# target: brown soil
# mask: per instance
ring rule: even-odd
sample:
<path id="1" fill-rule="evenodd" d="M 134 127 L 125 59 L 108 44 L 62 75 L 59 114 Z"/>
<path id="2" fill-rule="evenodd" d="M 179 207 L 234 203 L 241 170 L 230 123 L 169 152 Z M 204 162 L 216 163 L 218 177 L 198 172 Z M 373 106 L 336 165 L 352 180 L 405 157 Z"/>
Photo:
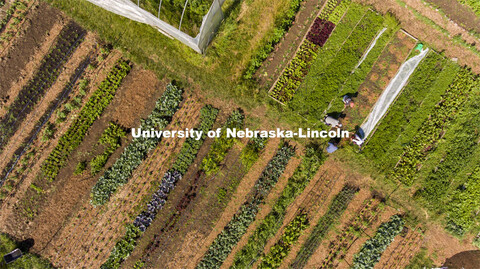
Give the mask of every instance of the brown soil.
<path id="1" fill-rule="evenodd" d="M 25 24 L 26 34 L 21 37 L 11 46 L 6 55 L 0 57 L 0 74 L 2 74 L 0 84 L 0 116 L 5 113 L 3 108 L 11 103 L 15 98 L 22 86 L 33 76 L 34 72 L 39 65 L 40 61 L 47 52 L 56 37 L 65 23 L 65 19 L 61 17 L 57 11 L 49 7 L 47 4 L 43 3 L 35 11 L 28 15 L 27 23 Z M 17 90 L 11 90 L 12 86 L 16 86 Z"/>
<path id="2" fill-rule="evenodd" d="M 245 202 L 246 197 L 254 185 L 259 176 L 260 176 L 269 160 L 273 157 L 280 142 L 280 139 L 270 139 L 266 146 L 266 147 L 256 163 L 252 167 L 239 184 L 233 198 L 231 199 L 226 208 L 222 213 L 221 216 L 208 236 L 203 237 L 197 241 L 196 251 L 183 252 L 183 250 L 172 258 L 178 262 L 176 262 L 177 268 L 194 268 L 199 262 L 214 240 L 228 223 L 241 205 Z"/>
<path id="3" fill-rule="evenodd" d="M 232 265 L 235 257 L 235 254 L 243 248 L 247 243 L 249 238 L 261 223 L 268 213 L 270 213 L 272 208 L 285 187 L 287 183 L 289 178 L 293 175 L 293 173 L 300 163 L 301 161 L 301 156 L 296 156 L 291 159 L 286 168 L 283 174 L 266 199 L 264 204 L 261 205 L 259 212 L 256 217 L 254 222 L 250 225 L 246 233 L 242 237 L 240 241 L 235 246 L 230 254 L 220 268 L 227 269 Z"/>
<path id="4" fill-rule="evenodd" d="M 295 20 L 293 24 L 280 42 L 275 46 L 274 50 L 257 71 L 256 76 L 260 79 L 259 83 L 261 87 L 270 88 L 281 72 L 289 62 L 302 42 L 310 27 L 320 10 L 326 1 L 324 0 L 309 0 L 302 2 L 300 9 L 296 16 Z"/>
<path id="5" fill-rule="evenodd" d="M 449 18 L 466 29 L 467 30 L 473 30 L 480 34 L 480 18 L 467 7 L 461 4 L 457 1 L 445 0 L 425 0 L 432 4 L 439 7 Z"/>
<path id="6" fill-rule="evenodd" d="M 471 44 L 477 43 L 477 49 L 480 49 L 479 39 L 471 35 L 468 30 L 473 27 L 480 34 L 480 18 L 476 17 L 471 11 L 465 10 L 465 8 L 456 1 L 450 1 L 450 6 L 460 7 L 466 12 L 461 15 L 467 23 L 472 26 L 472 27 L 467 28 L 463 25 L 461 26 L 456 23 L 440 13 L 434 8 L 430 6 L 427 6 L 423 0 L 404 0 L 405 3 L 416 10 L 421 14 L 426 17 L 427 17 L 443 28 L 449 32 L 451 36 L 461 35 L 463 39 L 467 42 Z M 473 18 L 471 17 L 473 14 Z"/>
<path id="7" fill-rule="evenodd" d="M 17 185 L 2 202 L 2 209 L 0 212 L 0 224 L 3 218 L 11 214 L 9 211 L 13 208 L 18 209 L 18 204 L 22 199 L 27 189 L 35 179 L 40 170 L 40 166 L 57 143 L 59 138 L 65 133 L 74 119 L 76 114 L 79 110 L 78 108 L 76 111 L 72 111 L 72 117 L 67 117 L 66 121 L 60 124 L 56 123 L 55 114 L 50 118 L 50 123 L 55 124 L 56 132 L 54 138 L 44 141 L 38 137 L 31 145 L 29 150 L 19 161 L 22 163 L 21 168 L 17 165 L 10 175 L 8 179 L 18 178 Z M 83 99 L 82 107 L 87 101 L 91 95 L 105 77 L 114 64 L 121 56 L 115 51 L 114 51 L 101 63 L 97 69 L 91 71 L 87 70 L 84 78 L 92 82 L 87 90 L 87 94 Z M 65 102 L 70 101 L 79 87 L 76 87 Z M 28 159 L 25 157 L 29 154 L 33 154 L 34 156 Z M 27 170 L 27 174 L 23 172 Z"/>
<path id="8" fill-rule="evenodd" d="M 464 240 L 460 241 L 456 238 L 448 233 L 440 226 L 436 224 L 432 224 L 427 227 L 426 228 L 424 239 L 424 246 L 428 248 L 430 256 L 434 261 L 434 264 L 441 264 L 446 263 L 447 259 L 457 254 L 465 251 L 478 250 L 475 246 L 472 245 L 470 240 Z"/>
<path id="9" fill-rule="evenodd" d="M 22 1 L 19 1 L 25 4 L 26 8 L 22 10 L 23 9 L 16 9 L 16 10 L 12 17 L 3 29 L 3 30 L 0 34 L 2 37 L 0 41 L 0 56 L 4 55 L 14 40 L 25 33 L 24 28 L 27 16 L 31 11 L 36 9 L 38 6 L 35 0 L 26 0 Z M 10 3 L 6 3 L 4 7 L 0 11 L 0 19 L 4 19 L 4 10 L 7 10 L 6 6 L 10 7 Z"/>
<path id="10" fill-rule="evenodd" d="M 359 210 L 364 209 L 364 204 L 366 200 L 371 198 L 372 195 L 370 191 L 366 189 L 361 189 L 350 203 L 347 208 L 345 212 L 338 221 L 339 225 L 331 230 L 325 237 L 324 241 L 315 252 L 307 263 L 305 268 L 320 268 L 325 258 L 331 249 L 330 242 L 327 239 L 332 239 L 339 235 L 343 230 L 348 228 L 348 226 L 355 217 L 359 214 Z"/>
<path id="11" fill-rule="evenodd" d="M 310 183 L 302 194 L 295 202 L 295 204 L 287 215 L 286 220 L 281 230 L 294 218 L 298 211 L 302 208 L 306 210 L 310 221 L 310 226 L 306 229 L 292 248 L 284 260 L 280 268 L 287 268 L 293 261 L 304 243 L 322 216 L 327 212 L 329 204 L 334 197 L 343 187 L 345 183 L 351 183 L 357 185 L 361 181 L 354 176 L 348 176 L 333 162 L 332 158 L 328 158 L 320 168 L 318 173 L 321 175 L 319 180 L 310 182 Z M 281 234 L 277 232 L 277 235 L 270 241 L 266 248 L 268 250 L 280 238 Z M 329 185 L 323 186 L 323 185 L 322 181 L 327 181 Z"/>
<path id="12" fill-rule="evenodd" d="M 459 65 L 469 65 L 475 73 L 480 73 L 480 64 L 479 57 L 473 52 L 459 44 L 456 43 L 452 38 L 433 28 L 422 20 L 416 17 L 414 13 L 410 10 L 394 0 L 355 0 L 358 2 L 365 4 L 372 5 L 375 9 L 384 14 L 387 13 L 392 13 L 400 21 L 403 28 L 410 34 L 429 44 L 432 48 L 438 51 L 444 51 L 446 56 L 452 58 L 458 58 Z"/>
<path id="13" fill-rule="evenodd" d="M 471 251 L 466 251 L 456 254 L 453 256 L 447 259 L 443 266 L 447 267 L 451 269 L 478 269 L 480 264 L 480 250 L 473 250 Z"/>
<path id="14" fill-rule="evenodd" d="M 343 260 L 339 261 L 339 262 L 336 268 L 341 269 L 345 269 L 350 268 L 353 262 L 354 255 L 358 253 L 363 245 L 366 241 L 374 236 L 379 226 L 383 223 L 389 221 L 390 217 L 396 214 L 399 214 L 400 212 L 393 208 L 386 205 L 382 212 L 376 216 L 371 223 L 363 232 L 361 237 L 358 237 L 350 247 Z"/>

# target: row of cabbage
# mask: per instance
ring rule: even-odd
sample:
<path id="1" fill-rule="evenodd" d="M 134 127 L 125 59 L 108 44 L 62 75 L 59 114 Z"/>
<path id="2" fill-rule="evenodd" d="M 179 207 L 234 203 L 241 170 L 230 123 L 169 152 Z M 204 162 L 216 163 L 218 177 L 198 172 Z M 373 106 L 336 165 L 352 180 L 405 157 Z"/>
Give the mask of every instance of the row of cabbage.
<path id="1" fill-rule="evenodd" d="M 375 265 L 380 259 L 381 256 L 386 249 L 393 241 L 395 237 L 402 231 L 405 224 L 405 220 L 401 217 L 397 215 L 391 217 L 390 221 L 385 223 L 381 224 L 376 233 L 372 238 L 366 241 L 358 253 L 354 257 L 352 269 L 373 269 Z"/>

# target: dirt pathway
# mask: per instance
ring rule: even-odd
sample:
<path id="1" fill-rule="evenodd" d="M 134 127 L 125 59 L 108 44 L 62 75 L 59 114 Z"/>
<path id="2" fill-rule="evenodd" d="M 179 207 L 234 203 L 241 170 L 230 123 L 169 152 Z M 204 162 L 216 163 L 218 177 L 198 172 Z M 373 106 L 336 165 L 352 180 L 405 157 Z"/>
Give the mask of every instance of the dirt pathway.
<path id="1" fill-rule="evenodd" d="M 25 238 L 25 231 L 30 222 L 25 218 L 21 203 L 24 199 L 25 194 L 40 172 L 41 166 L 50 153 L 57 144 L 60 137 L 66 132 L 73 121 L 75 117 L 68 117 L 66 121 L 56 127 L 56 137 L 47 141 L 42 141 L 38 136 L 30 147 L 35 149 L 35 153 L 33 157 L 27 161 L 26 173 L 21 172 L 17 166 L 9 178 L 14 176 L 18 177 L 16 186 L 1 203 L 0 218 L 0 229 L 18 238 Z M 113 65 L 120 56 L 117 52 L 112 52 L 108 58 L 102 63 L 99 69 L 87 72 L 86 77 L 91 80 L 91 89 L 84 98 L 83 103 L 85 103 L 108 73 Z M 23 156 L 20 160 L 21 163 L 27 156 Z M 55 122 L 54 117 L 49 121 Z"/>

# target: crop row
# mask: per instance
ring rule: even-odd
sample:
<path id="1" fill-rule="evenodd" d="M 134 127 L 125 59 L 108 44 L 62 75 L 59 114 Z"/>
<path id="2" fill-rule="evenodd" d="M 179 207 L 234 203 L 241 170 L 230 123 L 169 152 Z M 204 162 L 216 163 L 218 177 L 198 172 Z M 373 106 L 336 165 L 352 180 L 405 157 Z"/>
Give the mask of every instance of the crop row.
<path id="1" fill-rule="evenodd" d="M 389 109 L 388 113 L 382 120 L 375 132 L 362 152 L 370 159 L 374 161 L 380 166 L 384 168 L 393 167 L 398 157 L 401 153 L 401 145 L 407 143 L 416 133 L 422 122 L 426 120 L 434 107 L 440 100 L 441 96 L 452 81 L 458 69 L 457 65 L 452 62 L 448 62 L 440 55 L 436 53 L 429 53 L 410 77 L 409 82 L 402 91 L 402 93 Z M 402 125 L 402 129 L 397 127 Z"/>
<path id="2" fill-rule="evenodd" d="M 383 17 L 369 10 L 352 32 L 339 51 L 328 66 L 322 71 L 313 88 L 302 89 L 298 91 L 295 97 L 290 103 L 291 107 L 305 117 L 311 117 L 315 120 L 322 120 L 324 113 L 332 100 L 339 95 L 339 91 L 344 83 L 350 75 L 374 37 L 375 37 L 383 22 Z"/>
<path id="3" fill-rule="evenodd" d="M 447 227 L 446 225 L 447 230 L 456 235 L 460 236 L 472 228 L 478 218 L 478 211 L 480 208 L 480 169 L 477 167 L 465 182 L 454 191 L 451 195 L 451 199 L 446 206 L 447 208 Z"/>
<path id="4" fill-rule="evenodd" d="M 395 215 L 391 217 L 390 221 L 385 223 L 381 224 L 373 238 L 366 241 L 359 252 L 354 257 L 352 269 L 370 269 L 374 268 L 374 265 L 379 261 L 382 254 L 385 250 L 393 241 L 395 236 L 397 236 L 403 229 L 405 222 L 399 215 Z"/>
<path id="5" fill-rule="evenodd" d="M 292 176 L 288 179 L 287 184 L 283 190 L 282 193 L 273 206 L 271 211 L 261 222 L 249 238 L 247 243 L 236 255 L 232 267 L 237 269 L 242 268 L 248 268 L 260 257 L 267 242 L 272 237 L 273 237 L 281 226 L 287 212 L 287 208 L 303 191 L 315 174 L 323 161 L 323 159 L 314 148 L 308 147 L 301 163 L 295 170 Z"/>
<path id="6" fill-rule="evenodd" d="M 323 46 L 329 37 L 331 33 L 335 27 L 335 24 L 331 22 L 323 20 L 319 18 L 316 18 L 309 32 L 308 33 L 306 38 L 313 43 L 318 46 L 323 47 Z"/>
<path id="7" fill-rule="evenodd" d="M 206 137 L 206 133 L 212 128 L 219 110 L 208 105 L 201 109 L 200 123 L 197 130 L 201 130 L 204 134 L 200 140 L 197 140 L 193 138 L 188 138 L 183 145 L 181 151 L 171 169 L 167 172 L 162 180 L 158 189 L 154 194 L 149 204 L 147 204 L 147 209 L 140 213 L 136 218 L 133 224 L 138 227 L 143 231 L 148 228 L 158 211 L 162 208 L 166 201 L 168 195 L 175 186 L 178 181 L 182 178 L 195 159 L 200 148 Z M 180 171 L 174 168 L 180 162 L 188 168 Z"/>
<path id="8" fill-rule="evenodd" d="M 341 0 L 327 0 L 327 1 L 321 12 L 318 17 L 319 18 L 323 20 L 327 20 L 329 17 L 335 10 L 340 1 L 343 1 Z M 347 1 L 349 0 L 345 0 Z"/>
<path id="9" fill-rule="evenodd" d="M 429 205 L 439 209 L 445 206 L 445 199 L 451 190 L 455 188 L 461 183 L 461 176 L 457 175 L 470 173 L 473 169 L 469 164 L 472 159 L 474 167 L 478 165 L 474 153 L 477 148 L 479 136 L 478 130 L 480 127 L 480 108 L 478 105 L 480 102 L 480 96 L 475 94 L 471 96 L 449 128 L 443 139 L 445 142 L 438 147 L 434 154 L 441 157 L 440 163 L 436 163 L 436 166 L 432 168 L 427 176 L 422 182 L 422 188 L 418 193 Z M 439 154 L 436 152 L 443 152 L 444 147 L 446 154 Z M 435 159 L 430 157 L 429 160 Z"/>
<path id="10" fill-rule="evenodd" d="M 269 253 L 262 257 L 262 261 L 257 268 L 263 269 L 270 268 L 278 268 L 282 263 L 285 258 L 304 230 L 309 226 L 309 222 L 308 218 L 307 213 L 301 213 L 294 218 L 286 227 L 280 239 L 271 248 Z"/>
<path id="11" fill-rule="evenodd" d="M 288 162 L 296 150 L 286 143 L 277 151 L 277 152 L 267 165 L 265 169 L 256 183 L 251 192 L 251 196 L 240 208 L 230 221 L 224 228 L 214 241 L 196 268 L 219 268 L 237 243 L 247 230 L 250 224 L 254 221 L 260 205 L 281 176 Z"/>
<path id="12" fill-rule="evenodd" d="M 56 41 L 55 46 L 50 49 L 46 56 L 42 59 L 42 63 L 33 77 L 21 91 L 8 109 L 7 113 L 0 121 L 0 150 L 4 148 L 10 138 L 18 129 L 21 123 L 32 110 L 35 105 L 43 96 L 46 90 L 51 87 L 63 70 L 63 66 L 83 39 L 85 31 L 81 28 L 76 23 L 72 22 L 63 28 Z"/>
<path id="13" fill-rule="evenodd" d="M 467 6 L 471 8 L 477 15 L 478 16 L 480 16 L 480 3 L 478 1 L 474 0 L 457 0 L 458 2 Z"/>
<path id="14" fill-rule="evenodd" d="M 302 44 L 297 52 L 294 57 L 285 69 L 276 83 L 273 89 L 271 90 L 270 95 L 274 98 L 281 102 L 287 102 L 293 98 L 295 91 L 300 85 L 303 80 L 304 76 L 308 73 L 308 69 L 315 59 L 317 55 L 318 46 L 306 39 Z"/>
<path id="15" fill-rule="evenodd" d="M 106 203 L 114 192 L 121 186 L 126 183 L 131 176 L 133 172 L 141 163 L 146 157 L 149 151 L 156 147 L 161 138 L 157 137 L 147 138 L 143 137 L 133 138 L 133 140 L 124 150 L 122 154 L 110 168 L 105 171 L 104 175 L 100 177 L 98 181 L 93 187 L 91 193 L 91 203 L 94 205 L 102 205 Z M 145 130 L 155 129 L 156 130 L 162 130 L 170 123 L 174 114 L 178 110 L 183 99 L 182 94 L 184 91 L 169 83 L 160 99 L 156 102 L 155 107 L 149 116 L 140 124 L 140 129 Z"/>
<path id="16" fill-rule="evenodd" d="M 407 185 L 411 185 L 414 180 L 414 175 L 416 174 L 418 165 L 424 160 L 429 151 L 433 149 L 438 141 L 443 135 L 443 131 L 447 126 L 449 122 L 455 115 L 466 100 L 469 93 L 480 85 L 480 81 L 477 76 L 473 75 L 470 70 L 463 68 L 458 73 L 456 77 L 443 96 L 441 101 L 434 108 L 431 115 L 423 124 L 415 136 L 410 144 L 406 146 L 405 150 L 393 172 L 393 177 Z"/>
<path id="17" fill-rule="evenodd" d="M 43 175 L 47 180 L 52 181 L 56 177 L 60 170 L 66 163 L 69 156 L 80 144 L 83 140 L 88 130 L 93 123 L 103 112 L 113 98 L 116 91 L 124 77 L 127 75 L 131 67 L 126 61 L 120 60 L 107 77 L 89 99 L 65 134 L 60 137 L 58 144 L 49 155 L 42 166 L 42 171 Z"/>
<path id="18" fill-rule="evenodd" d="M 201 166 L 201 170 L 204 171 L 207 176 L 218 171 L 219 165 L 224 159 L 229 149 L 233 146 L 235 142 L 235 138 L 231 137 L 227 137 L 227 129 L 239 129 L 243 128 L 244 120 L 244 113 L 240 110 L 235 110 L 232 114 L 227 120 L 225 124 L 222 129 L 220 137 L 216 138 L 211 147 L 208 154 L 202 161 Z"/>
<path id="19" fill-rule="evenodd" d="M 360 236 L 364 229 L 368 227 L 373 220 L 378 214 L 379 211 L 383 204 L 378 204 L 375 198 L 372 198 L 365 201 L 362 207 L 356 214 L 349 222 L 336 238 L 329 243 L 328 249 L 329 251 L 327 255 L 324 259 L 321 266 L 318 268 L 334 268 L 334 262 L 337 260 L 341 260 L 345 258 L 347 250 L 349 249 L 356 239 Z"/>
<path id="20" fill-rule="evenodd" d="M 246 79 L 251 79 L 256 71 L 261 65 L 262 63 L 268 56 L 273 50 L 276 44 L 280 42 L 280 41 L 294 22 L 296 14 L 298 11 L 303 0 L 294 0 L 290 2 L 289 9 L 280 17 L 275 21 L 275 27 L 272 34 L 268 36 L 262 41 L 263 45 L 255 52 L 251 58 L 245 71 L 243 77 Z"/>
<path id="21" fill-rule="evenodd" d="M 115 151 L 120 146 L 121 138 L 126 137 L 126 131 L 120 126 L 114 123 L 110 123 L 110 124 L 99 139 L 99 144 L 106 147 L 103 153 L 95 157 L 90 161 L 91 173 L 94 174 L 98 173 L 105 165 L 108 159 Z"/>
<path id="22" fill-rule="evenodd" d="M 286 103 L 292 99 L 297 89 L 300 85 L 307 73 L 311 65 L 317 56 L 318 49 L 323 46 L 336 26 L 333 23 L 326 21 L 329 16 L 335 9 L 338 3 L 338 0 L 328 0 L 320 15 L 315 19 L 314 23 L 307 34 L 307 38 L 303 42 L 293 58 L 282 73 L 270 92 L 270 96 L 283 103 Z"/>
<path id="23" fill-rule="evenodd" d="M 23 2 L 16 0 L 11 5 L 6 11 L 3 18 L 0 21 L 0 34 L 4 29 L 5 27 L 8 23 L 14 16 L 17 10 L 17 9 L 21 11 L 26 9 L 27 8 L 25 4 Z"/>
<path id="24" fill-rule="evenodd" d="M 201 130 L 203 134 L 199 141 L 191 137 L 187 138 L 182 146 L 181 151 L 171 169 L 168 170 L 161 179 L 159 187 L 153 194 L 145 209 L 136 217 L 132 224 L 127 225 L 127 231 L 124 237 L 119 241 L 107 260 L 100 268 L 118 268 L 123 261 L 131 254 L 136 245 L 136 241 L 150 225 L 155 218 L 159 210 L 162 209 L 166 202 L 169 194 L 174 188 L 176 184 L 184 175 L 186 170 L 179 171 L 174 168 L 179 160 L 183 165 L 187 165 L 187 169 L 193 162 L 201 146 L 206 138 L 206 133 L 212 128 L 218 114 L 218 109 L 208 105 L 201 109 L 200 122 L 195 130 Z M 132 233 L 129 233 L 129 227 L 136 230 L 135 237 L 131 238 Z M 123 242 L 130 242 L 124 245 Z M 188 163 L 185 162 L 187 159 Z"/>
<path id="25" fill-rule="evenodd" d="M 351 3 L 351 0 L 342 0 L 334 10 L 328 17 L 328 21 L 336 25 L 339 23 L 343 15 L 345 14 Z"/>
<path id="26" fill-rule="evenodd" d="M 312 231 L 296 256 L 290 267 L 293 268 L 303 268 L 320 244 L 321 242 L 335 222 L 344 212 L 350 202 L 358 191 L 358 188 L 352 186 L 346 185 L 333 199 L 329 206 L 327 211 L 319 220 L 317 224 Z"/>
<path id="27" fill-rule="evenodd" d="M 119 241 L 107 260 L 102 266 L 102 268 L 118 268 L 123 261 L 127 258 L 136 246 L 136 239 L 141 236 L 154 220 L 158 212 L 162 209 L 166 202 L 169 194 L 175 187 L 176 183 L 185 175 L 186 169 L 183 173 L 172 168 L 163 175 L 158 188 L 153 194 L 145 209 L 134 220 L 132 225 L 127 225 L 127 231 L 123 239 Z M 171 166 L 174 167 L 177 161 L 182 160 L 182 164 L 191 165 L 195 159 L 200 148 L 205 140 L 207 132 L 212 128 L 219 110 L 209 105 L 207 105 L 200 110 L 200 122 L 196 129 L 203 132 L 202 137 L 198 140 L 191 137 L 187 138 L 180 151 L 181 152 L 177 157 L 176 162 Z M 129 237 L 129 226 L 139 231 L 131 241 Z M 129 244 L 123 245 L 122 243 L 128 240 Z M 184 163 L 186 159 L 190 163 Z"/>

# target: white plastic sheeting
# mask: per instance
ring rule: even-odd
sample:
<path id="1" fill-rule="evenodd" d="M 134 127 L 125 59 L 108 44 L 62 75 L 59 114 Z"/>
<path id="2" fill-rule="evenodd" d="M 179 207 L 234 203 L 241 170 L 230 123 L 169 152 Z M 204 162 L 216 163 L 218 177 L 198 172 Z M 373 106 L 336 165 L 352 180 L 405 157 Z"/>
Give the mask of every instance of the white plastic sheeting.
<path id="1" fill-rule="evenodd" d="M 368 55 L 369 53 L 373 48 L 376 44 L 376 43 L 381 36 L 387 29 L 386 27 L 379 32 L 373 41 L 370 45 L 369 47 L 362 57 L 359 62 L 355 67 L 354 70 L 355 70 L 361 65 Z"/>
<path id="2" fill-rule="evenodd" d="M 420 54 L 413 57 L 404 63 L 400 68 L 398 72 L 383 92 L 370 113 L 366 121 L 362 124 L 361 128 L 364 133 L 364 138 L 368 137 L 368 136 L 374 129 L 377 124 L 387 111 L 389 107 L 396 98 L 406 84 L 409 78 L 423 58 L 424 58 L 429 50 L 428 48 L 421 51 Z"/>
<path id="3" fill-rule="evenodd" d="M 199 34 L 194 38 L 153 15 L 147 11 L 137 6 L 136 4 L 129 0 L 86 0 L 89 2 L 102 8 L 114 13 L 138 22 L 147 24 L 155 28 L 164 34 L 168 36 L 176 39 L 195 50 L 197 53 L 203 53 L 223 19 L 223 13 L 221 9 L 224 0 L 214 0 L 207 14 L 203 19 Z"/>

